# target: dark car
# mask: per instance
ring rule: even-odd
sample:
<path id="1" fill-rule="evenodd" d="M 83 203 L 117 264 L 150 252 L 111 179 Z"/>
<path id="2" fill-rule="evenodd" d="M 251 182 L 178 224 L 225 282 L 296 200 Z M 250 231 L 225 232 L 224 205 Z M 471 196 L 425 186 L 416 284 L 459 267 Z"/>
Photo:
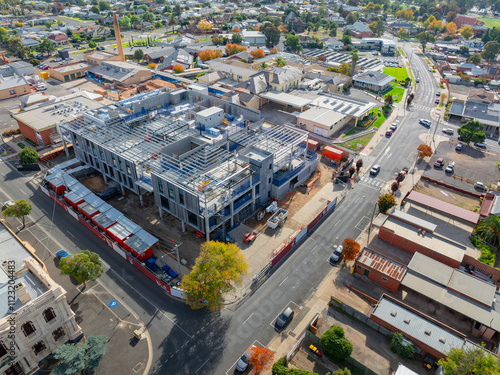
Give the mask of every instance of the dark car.
<path id="1" fill-rule="evenodd" d="M 275 323 L 275 331 L 280 332 L 284 330 L 292 320 L 294 315 L 294 311 L 289 307 L 288 307 L 280 314 Z"/>

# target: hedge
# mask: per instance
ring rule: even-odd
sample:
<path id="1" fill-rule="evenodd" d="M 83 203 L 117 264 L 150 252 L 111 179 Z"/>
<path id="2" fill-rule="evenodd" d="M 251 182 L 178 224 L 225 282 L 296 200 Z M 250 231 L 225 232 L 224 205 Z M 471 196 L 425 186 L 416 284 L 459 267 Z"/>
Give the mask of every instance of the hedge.
<path id="1" fill-rule="evenodd" d="M 290 369 L 286 366 L 288 366 L 285 362 L 285 357 L 281 357 L 276 363 L 275 362 L 272 368 L 272 374 L 275 375 L 319 375 L 316 373 L 310 372 L 305 370 L 297 369 Z"/>

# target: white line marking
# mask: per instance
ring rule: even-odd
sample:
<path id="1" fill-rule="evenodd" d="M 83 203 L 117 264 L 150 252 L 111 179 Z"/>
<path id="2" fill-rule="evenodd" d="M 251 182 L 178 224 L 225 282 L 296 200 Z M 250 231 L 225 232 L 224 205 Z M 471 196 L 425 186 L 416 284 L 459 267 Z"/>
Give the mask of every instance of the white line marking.
<path id="1" fill-rule="evenodd" d="M 284 278 L 286 279 L 282 279 L 284 280 L 278 285 L 280 286 L 285 282 L 288 277 L 288 276 Z"/>
<path id="2" fill-rule="evenodd" d="M 334 225 L 334 227 L 338 225 L 340 222 L 340 218 Z"/>
<path id="3" fill-rule="evenodd" d="M 22 193 L 25 195 L 28 195 L 21 189 L 19 189 L 21 192 Z"/>
<path id="4" fill-rule="evenodd" d="M 241 324 L 243 325 L 252 317 L 254 313 L 253 313 Z"/>
<path id="5" fill-rule="evenodd" d="M 197 372 L 203 368 L 203 366 L 211 359 L 207 359 L 200 367 L 195 373 L 199 373 Z"/>
<path id="6" fill-rule="evenodd" d="M 357 203 L 360 198 L 359 196 L 354 202 L 354 204 Z"/>
<path id="7" fill-rule="evenodd" d="M 67 231 L 66 232 L 74 238 L 75 237 L 71 232 Z"/>
<path id="8" fill-rule="evenodd" d="M 48 216 L 49 214 L 47 212 L 47 210 L 46 212 L 43 208 L 41 209 L 45 214 L 46 215 Z"/>

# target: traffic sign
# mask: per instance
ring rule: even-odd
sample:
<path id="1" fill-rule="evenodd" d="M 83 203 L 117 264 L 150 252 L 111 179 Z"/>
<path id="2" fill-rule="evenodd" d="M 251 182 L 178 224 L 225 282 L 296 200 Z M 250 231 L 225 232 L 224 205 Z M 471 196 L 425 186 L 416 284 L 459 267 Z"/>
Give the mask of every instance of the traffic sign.
<path id="1" fill-rule="evenodd" d="M 117 305 L 119 304 L 114 300 L 111 301 L 107 304 L 112 308 L 116 306 Z"/>

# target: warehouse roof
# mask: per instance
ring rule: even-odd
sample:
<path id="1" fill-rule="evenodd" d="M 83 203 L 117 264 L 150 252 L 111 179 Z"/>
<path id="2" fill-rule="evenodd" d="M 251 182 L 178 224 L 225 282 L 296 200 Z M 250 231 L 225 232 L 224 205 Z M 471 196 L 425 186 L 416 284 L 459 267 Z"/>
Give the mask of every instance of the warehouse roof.
<path id="1" fill-rule="evenodd" d="M 337 123 L 346 117 L 345 115 L 338 113 L 328 109 L 317 107 L 313 107 L 301 113 L 297 116 L 299 119 L 304 120 L 311 121 L 325 126 L 330 127 Z"/>
<path id="2" fill-rule="evenodd" d="M 302 108 L 307 105 L 311 104 L 312 100 L 297 96 L 283 92 L 273 91 L 268 91 L 270 92 L 262 93 L 260 96 L 265 99 L 282 104 L 291 106 L 297 108 Z"/>
<path id="3" fill-rule="evenodd" d="M 356 261 L 358 263 L 364 265 L 381 273 L 393 279 L 401 281 L 406 272 L 407 268 L 385 257 L 366 248 L 365 247 L 358 257 Z"/>

